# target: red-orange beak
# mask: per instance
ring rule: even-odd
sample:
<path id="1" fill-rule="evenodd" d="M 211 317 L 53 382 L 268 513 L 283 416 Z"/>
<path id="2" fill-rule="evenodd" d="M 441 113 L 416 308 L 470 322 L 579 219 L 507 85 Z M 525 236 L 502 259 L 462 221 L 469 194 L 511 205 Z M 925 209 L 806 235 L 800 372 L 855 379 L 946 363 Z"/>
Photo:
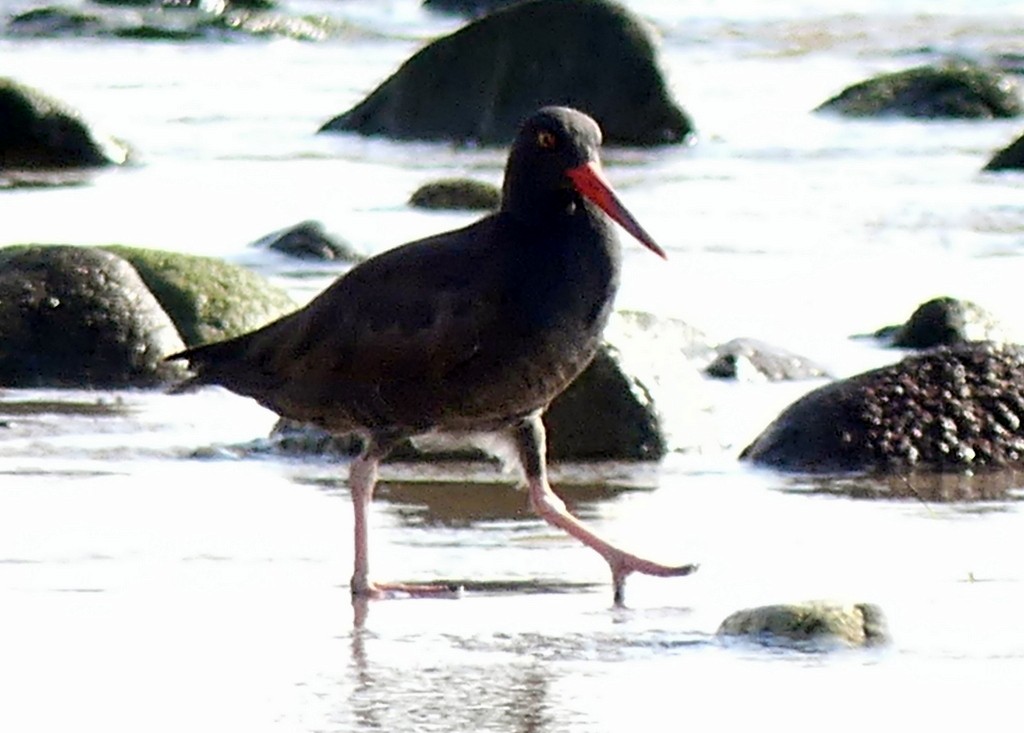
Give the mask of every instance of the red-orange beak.
<path id="1" fill-rule="evenodd" d="M 639 241 L 663 259 L 667 259 L 666 253 L 643 228 L 621 202 L 604 175 L 599 162 L 591 161 L 565 171 L 578 192 L 596 205 Z"/>

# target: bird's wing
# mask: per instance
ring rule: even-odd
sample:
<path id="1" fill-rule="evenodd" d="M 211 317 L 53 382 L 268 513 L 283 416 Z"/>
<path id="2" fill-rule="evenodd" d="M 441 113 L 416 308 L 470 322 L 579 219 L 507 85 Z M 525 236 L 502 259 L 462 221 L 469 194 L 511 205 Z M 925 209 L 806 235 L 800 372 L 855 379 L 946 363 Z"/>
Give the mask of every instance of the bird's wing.
<path id="1" fill-rule="evenodd" d="M 507 280 L 496 273 L 507 272 L 500 261 L 509 256 L 493 216 L 463 229 L 411 243 L 369 260 L 342 277 L 307 306 L 290 325 L 289 348 L 281 350 L 277 366 L 301 378 L 305 373 L 328 374 L 333 380 L 372 381 L 436 379 L 478 354 L 501 328 L 508 302 Z"/>

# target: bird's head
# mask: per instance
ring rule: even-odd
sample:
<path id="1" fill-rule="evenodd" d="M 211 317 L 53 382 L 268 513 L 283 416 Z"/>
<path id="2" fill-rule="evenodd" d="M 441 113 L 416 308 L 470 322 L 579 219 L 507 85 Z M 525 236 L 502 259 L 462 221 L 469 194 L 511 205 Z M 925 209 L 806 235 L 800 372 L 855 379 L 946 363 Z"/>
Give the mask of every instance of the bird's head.
<path id="1" fill-rule="evenodd" d="M 594 120 L 582 112 L 566 107 L 544 107 L 524 121 L 513 144 L 505 173 L 504 198 L 506 208 L 532 208 L 540 197 L 561 195 L 565 190 L 571 189 L 597 206 L 640 242 L 664 259 L 666 254 L 622 203 L 603 173 L 599 152 L 602 138 L 600 128 Z"/>

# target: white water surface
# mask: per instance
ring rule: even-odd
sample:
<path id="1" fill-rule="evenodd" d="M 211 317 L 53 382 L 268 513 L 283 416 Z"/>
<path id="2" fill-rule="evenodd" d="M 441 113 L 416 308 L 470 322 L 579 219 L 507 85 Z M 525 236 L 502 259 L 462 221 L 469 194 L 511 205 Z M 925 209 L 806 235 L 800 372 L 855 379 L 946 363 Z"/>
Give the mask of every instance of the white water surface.
<path id="1" fill-rule="evenodd" d="M 600 559 L 530 516 L 508 477 L 487 467 L 389 467 L 373 515 L 375 574 L 388 579 L 460 578 L 518 584 L 523 592 L 469 593 L 459 600 L 375 602 L 357 625 L 348 596 L 351 521 L 343 466 L 329 461 L 234 457 L 227 446 L 266 436 L 275 416 L 220 389 L 179 397 L 147 392 L 3 391 L 0 435 L 0 731 L 517 731 L 728 730 L 765 725 L 795 730 L 1017 728 L 1017 683 L 1024 675 L 1024 527 L 1017 498 L 970 504 L 859 500 L 816 493 L 799 480 L 740 465 L 735 455 L 785 404 L 820 382 L 706 386 L 698 398 L 709 408 L 702 432 L 658 465 L 556 466 L 556 485 L 585 519 L 629 547 L 670 561 L 701 562 L 701 572 L 685 580 L 630 579 L 627 610 L 614 610 Z M 992 153 L 1022 133 L 1024 122 L 853 121 L 811 114 L 813 107 L 854 81 L 954 54 L 985 60 L 1024 52 L 1024 8 L 1007 2 L 674 3 L 636 0 L 631 4 L 662 32 L 662 60 L 676 96 L 699 126 L 694 146 L 606 152 L 607 173 L 639 220 L 671 254 L 666 264 L 629 242 L 619 306 L 684 319 L 720 340 L 751 336 L 816 359 L 841 376 L 899 357 L 847 338 L 904 319 L 918 303 L 940 294 L 973 299 L 1022 332 L 1019 275 L 1024 265 L 1024 176 L 979 172 Z M 354 104 L 427 40 L 458 26 L 407 1 L 309 0 L 286 7 L 345 18 L 368 32 L 343 40 L 174 43 L 0 38 L 0 72 L 64 100 L 139 152 L 139 164 L 72 188 L 0 190 L 0 243 L 122 243 L 221 256 L 254 267 L 305 300 L 341 270 L 329 265 L 298 278 L 295 264 L 248 245 L 273 230 L 312 218 L 367 254 L 471 221 L 472 214 L 415 212 L 404 203 L 420 183 L 461 174 L 499 183 L 505 152 L 312 134 L 320 124 Z M 812 598 L 876 602 L 888 616 L 893 644 L 877 650 L 807 653 L 719 643 L 712 635 L 723 617 L 743 606 Z M 18 413 L 8 406 L 26 401 L 86 406 Z M 5 13 L 30 7 L 20 0 L 0 4 Z"/>

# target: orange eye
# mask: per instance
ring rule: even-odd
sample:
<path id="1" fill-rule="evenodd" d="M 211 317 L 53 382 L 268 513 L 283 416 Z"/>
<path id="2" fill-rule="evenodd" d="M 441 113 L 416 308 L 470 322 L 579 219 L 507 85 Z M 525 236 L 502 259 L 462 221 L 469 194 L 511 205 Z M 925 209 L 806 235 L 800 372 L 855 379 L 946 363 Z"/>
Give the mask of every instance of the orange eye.
<path id="1" fill-rule="evenodd" d="M 536 137 L 537 145 L 542 149 L 549 150 L 553 149 L 556 145 L 557 140 L 555 135 L 551 132 L 542 130 L 538 132 Z"/>

